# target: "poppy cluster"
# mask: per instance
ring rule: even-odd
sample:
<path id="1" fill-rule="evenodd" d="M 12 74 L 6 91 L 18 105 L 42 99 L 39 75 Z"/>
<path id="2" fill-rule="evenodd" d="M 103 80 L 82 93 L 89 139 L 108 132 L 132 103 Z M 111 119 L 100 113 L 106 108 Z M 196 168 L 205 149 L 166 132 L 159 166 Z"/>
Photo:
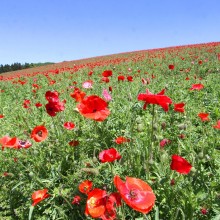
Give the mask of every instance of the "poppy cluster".
<path id="1" fill-rule="evenodd" d="M 26 148 L 24 149 L 31 147 L 32 145 L 32 143 L 28 140 L 20 140 L 19 138 L 15 137 L 12 138 L 8 136 L 3 136 L 5 137 L 0 138 L 0 145 L 2 146 L 2 150 L 4 150 L 4 148 L 10 148 L 17 149 Z"/>
<path id="2" fill-rule="evenodd" d="M 118 193 L 114 192 L 109 195 L 106 190 L 101 189 L 97 188 L 92 189 L 93 185 L 92 181 L 88 180 L 86 180 L 79 184 L 79 191 L 82 193 L 87 195 L 86 205 L 85 210 L 85 214 L 90 216 L 94 218 L 99 218 L 103 220 L 112 220 L 116 219 L 116 206 L 120 206 L 121 204 L 121 197 Z M 76 204 L 80 202 L 81 198 L 79 196 L 75 196 L 72 202 L 72 204 Z"/>
<path id="3" fill-rule="evenodd" d="M 163 108 L 165 112 L 167 112 L 169 108 L 169 105 L 172 104 L 172 100 L 168 96 L 164 95 L 165 91 L 165 89 L 164 89 L 160 92 L 157 94 L 153 94 L 147 89 L 146 88 L 146 93 L 140 93 L 138 96 L 138 100 L 146 102 L 145 103 L 142 109 L 146 109 L 147 105 L 150 104 L 155 104 L 159 105 Z"/>
<path id="4" fill-rule="evenodd" d="M 82 91 L 78 88 L 74 88 L 74 92 L 69 95 L 74 99 L 75 99 L 76 102 L 80 102 L 85 98 L 86 94 L 86 93 Z"/>
<path id="5" fill-rule="evenodd" d="M 45 98 L 46 98 L 48 102 L 45 106 L 47 113 L 52 117 L 56 116 L 57 113 L 63 111 L 65 108 L 65 100 L 61 101 L 59 99 L 59 93 L 56 91 L 47 91 L 45 94 Z"/>

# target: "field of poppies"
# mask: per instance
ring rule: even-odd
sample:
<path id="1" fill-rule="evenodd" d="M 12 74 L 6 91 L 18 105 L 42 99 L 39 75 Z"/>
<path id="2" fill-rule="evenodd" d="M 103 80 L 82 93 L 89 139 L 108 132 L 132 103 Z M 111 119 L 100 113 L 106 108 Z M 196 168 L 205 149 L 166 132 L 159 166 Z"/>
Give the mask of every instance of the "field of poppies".
<path id="1" fill-rule="evenodd" d="M 134 52 L 69 62 L 7 74 L 0 75 L 0 194 L 0 219 L 5 220 L 17 219 L 64 220 L 96 219 L 111 220 L 220 220 L 220 46 L 220 42 Z"/>

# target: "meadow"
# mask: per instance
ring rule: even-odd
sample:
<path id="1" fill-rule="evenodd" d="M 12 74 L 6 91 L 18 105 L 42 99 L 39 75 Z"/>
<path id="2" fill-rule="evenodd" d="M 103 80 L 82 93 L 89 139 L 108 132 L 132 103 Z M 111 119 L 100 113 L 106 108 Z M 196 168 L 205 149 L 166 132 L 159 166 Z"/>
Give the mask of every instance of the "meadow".
<path id="1" fill-rule="evenodd" d="M 109 220 L 211 220 L 220 220 L 220 49 L 220 42 L 191 45 L 125 53 L 57 64 L 8 73 L 0 75 L 0 194 L 0 219 L 5 220 L 17 219 L 64 220 L 96 219 Z"/>

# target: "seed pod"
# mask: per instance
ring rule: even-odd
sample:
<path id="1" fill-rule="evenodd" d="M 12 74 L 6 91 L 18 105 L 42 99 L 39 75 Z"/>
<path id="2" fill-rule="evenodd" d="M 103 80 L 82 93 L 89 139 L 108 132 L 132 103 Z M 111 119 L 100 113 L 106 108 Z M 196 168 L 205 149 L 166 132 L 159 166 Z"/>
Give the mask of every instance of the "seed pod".
<path id="1" fill-rule="evenodd" d="M 178 127 L 180 130 L 186 130 L 187 126 L 188 125 L 183 124 L 179 124 Z"/>
<path id="2" fill-rule="evenodd" d="M 83 171 L 89 174 L 98 175 L 99 173 L 98 169 L 94 168 L 82 168 L 82 172 Z"/>
<path id="3" fill-rule="evenodd" d="M 94 156 L 92 160 L 94 162 L 92 163 L 97 163 L 98 161 L 98 159 Z"/>

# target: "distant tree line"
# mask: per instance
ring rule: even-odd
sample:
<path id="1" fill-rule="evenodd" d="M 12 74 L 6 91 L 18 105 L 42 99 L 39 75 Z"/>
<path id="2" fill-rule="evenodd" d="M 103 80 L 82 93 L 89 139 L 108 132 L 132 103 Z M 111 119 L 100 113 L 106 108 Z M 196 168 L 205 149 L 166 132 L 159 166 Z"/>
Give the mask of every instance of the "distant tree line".
<path id="1" fill-rule="evenodd" d="M 46 65 L 53 64 L 52 62 L 47 62 L 43 63 L 23 63 L 25 64 L 18 63 L 14 63 L 10 65 L 8 64 L 2 65 L 1 63 L 0 68 L 0 74 L 3 73 L 13 71 L 25 69 L 35 67 Z"/>

